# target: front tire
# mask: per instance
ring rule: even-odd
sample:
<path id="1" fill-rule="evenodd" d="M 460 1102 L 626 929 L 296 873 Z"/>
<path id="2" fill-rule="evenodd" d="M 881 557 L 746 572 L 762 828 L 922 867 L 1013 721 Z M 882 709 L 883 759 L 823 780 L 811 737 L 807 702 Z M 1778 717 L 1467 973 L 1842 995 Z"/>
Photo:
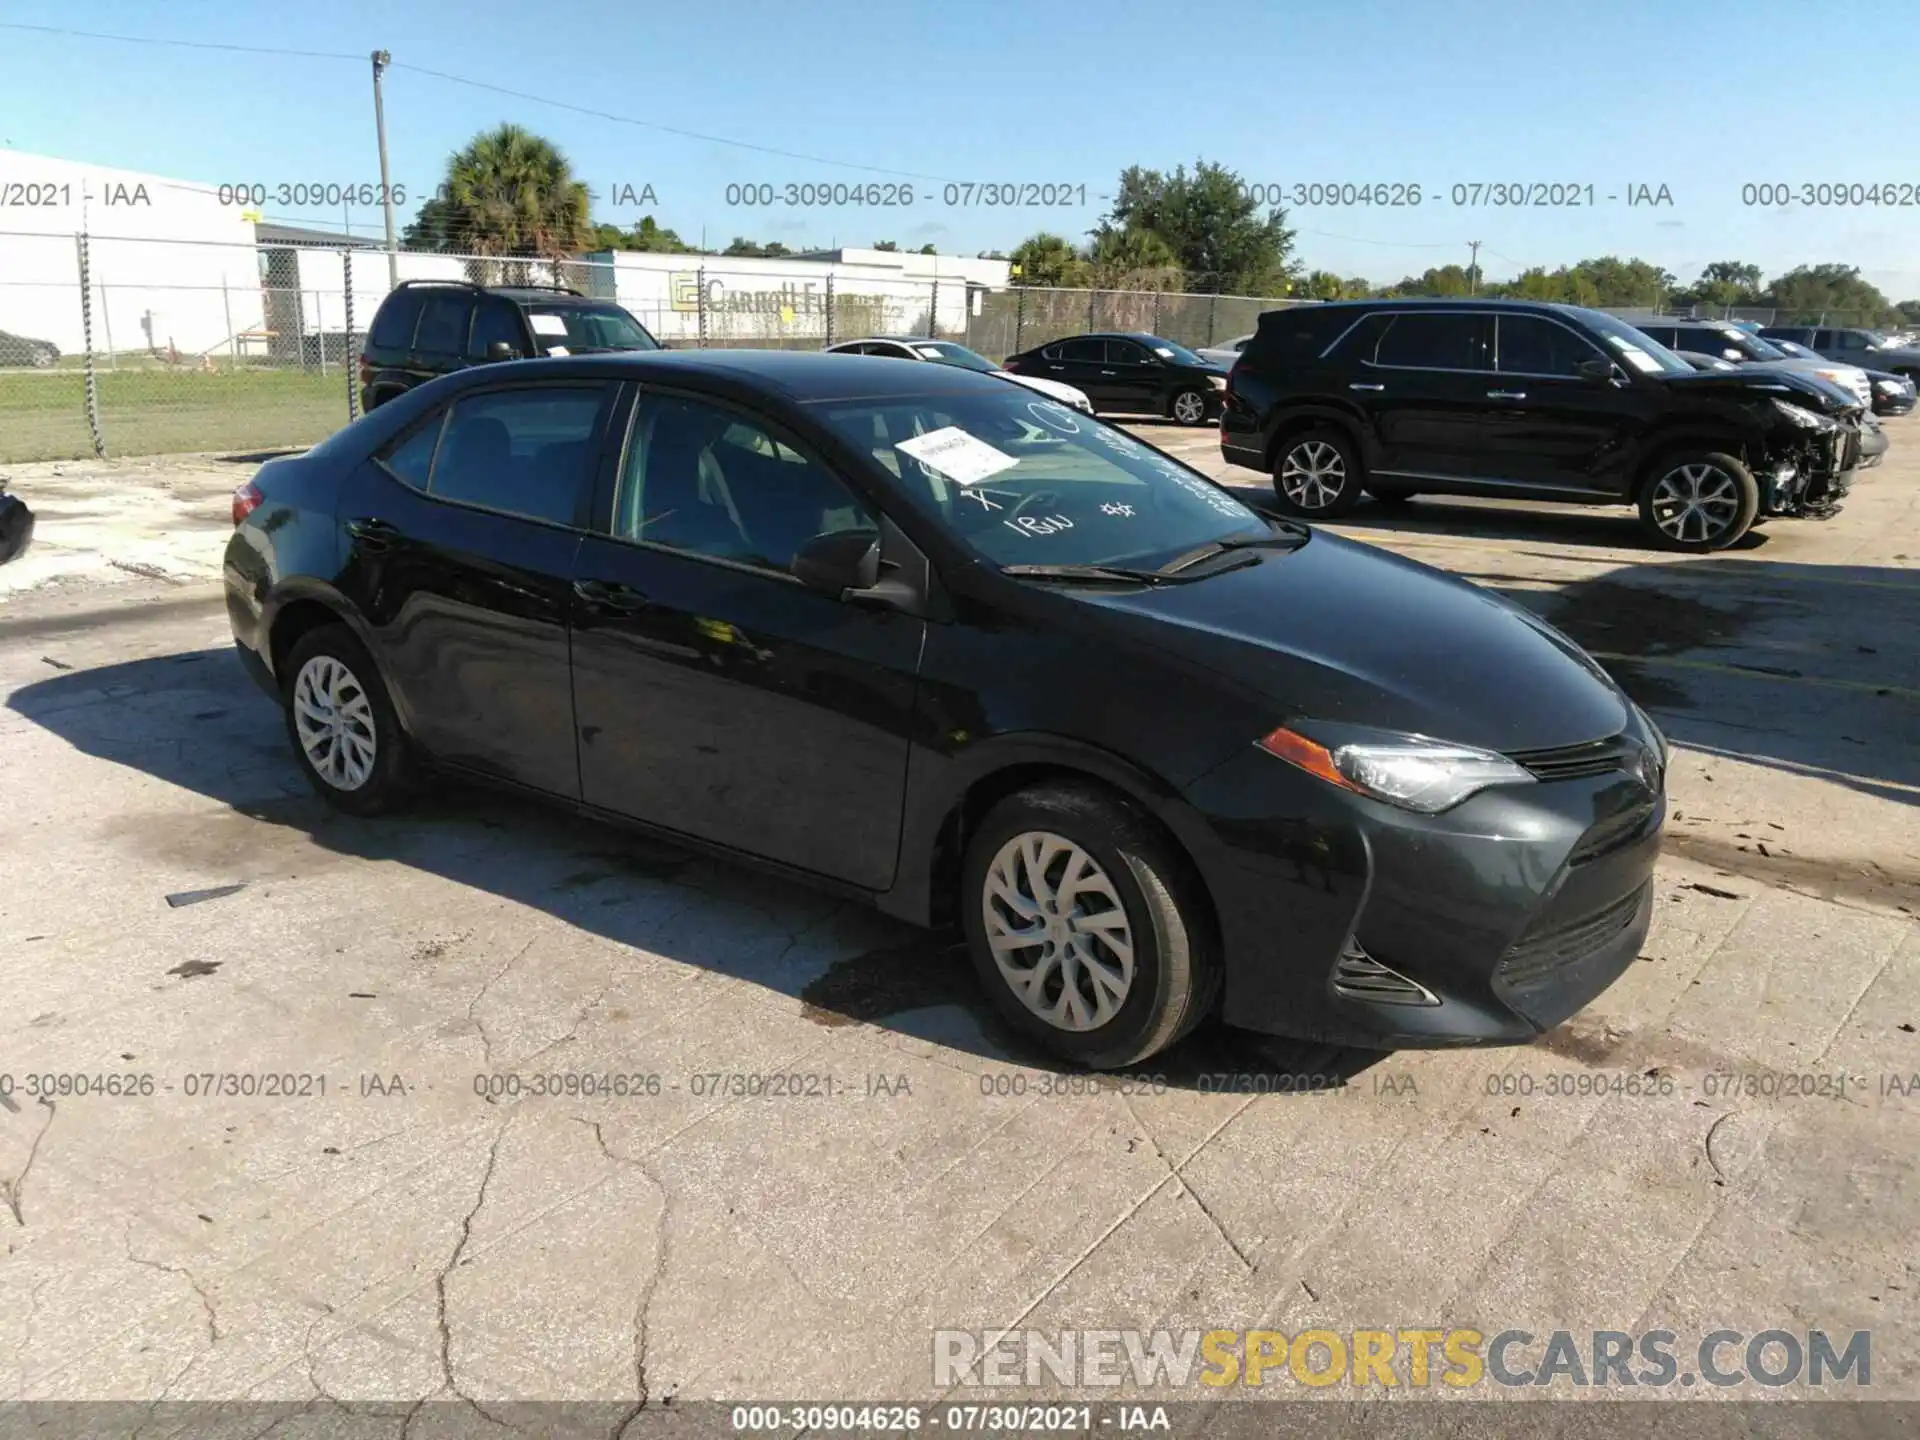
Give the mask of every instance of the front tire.
<path id="1" fill-rule="evenodd" d="M 1275 459 L 1273 484 L 1278 508 L 1286 513 L 1311 520 L 1336 518 L 1353 510 L 1364 490 L 1365 480 L 1354 445 L 1343 432 L 1328 428 L 1315 428 L 1283 440 Z"/>
<path id="2" fill-rule="evenodd" d="M 1656 547 L 1683 553 L 1710 553 L 1733 545 L 1753 526 L 1759 510 L 1759 487 L 1753 475 L 1739 459 L 1721 452 L 1679 451 L 1659 460 L 1641 488 L 1638 506 L 1642 526 Z"/>
<path id="3" fill-rule="evenodd" d="M 291 649 L 282 668 L 283 711 L 296 759 L 317 793 L 332 806 L 351 814 L 369 816 L 391 811 L 411 796 L 414 773 L 404 735 L 373 659 L 347 626 L 335 624 L 309 631 Z"/>
<path id="4" fill-rule="evenodd" d="M 1169 399 L 1168 414 L 1177 423 L 1184 426 L 1193 427 L 1205 424 L 1207 416 L 1207 395 L 1197 388 L 1187 388 L 1176 391 Z"/>
<path id="5" fill-rule="evenodd" d="M 1135 1064 L 1173 1045 L 1212 1010 L 1220 973 L 1210 916 L 1176 851 L 1135 813 L 1110 795 L 1085 785 L 1041 785 L 1004 799 L 989 813 L 969 843 L 963 871 L 962 911 L 970 951 L 987 995 L 1010 1025 L 1062 1059 L 1098 1070 Z"/>

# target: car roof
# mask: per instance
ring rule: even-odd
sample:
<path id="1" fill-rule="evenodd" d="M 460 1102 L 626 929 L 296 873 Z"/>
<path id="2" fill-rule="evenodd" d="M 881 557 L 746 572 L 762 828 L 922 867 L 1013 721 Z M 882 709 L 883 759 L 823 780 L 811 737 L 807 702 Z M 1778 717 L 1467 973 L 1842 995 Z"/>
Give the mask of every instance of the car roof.
<path id="1" fill-rule="evenodd" d="M 456 372 L 478 384 L 496 378 L 549 379 L 588 377 L 603 379 L 652 379 L 666 384 L 676 375 L 719 382 L 721 388 L 765 392 L 798 404 L 837 400 L 909 397 L 981 389 L 984 393 L 1003 394 L 1004 380 L 959 367 L 927 364 L 897 367 L 873 366 L 867 356 L 831 352 L 758 349 L 709 349 L 701 350 L 626 351 L 610 354 L 508 361 Z"/>

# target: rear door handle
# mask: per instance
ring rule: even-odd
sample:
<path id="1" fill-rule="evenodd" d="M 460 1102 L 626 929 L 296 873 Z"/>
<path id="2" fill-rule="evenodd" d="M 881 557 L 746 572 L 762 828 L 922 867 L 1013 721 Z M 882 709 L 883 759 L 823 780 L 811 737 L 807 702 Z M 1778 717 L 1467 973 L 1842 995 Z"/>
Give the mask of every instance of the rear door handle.
<path id="1" fill-rule="evenodd" d="M 620 613 L 630 613 L 644 608 L 648 602 L 644 593 L 624 584 L 594 579 L 583 579 L 573 582 L 572 589 L 578 598 L 593 608 Z"/>
<path id="2" fill-rule="evenodd" d="M 1373 383 L 1354 382 L 1349 384 L 1348 389 L 1356 391 L 1381 392 L 1386 388 L 1383 384 Z"/>
<path id="3" fill-rule="evenodd" d="M 1110 370 L 1103 370 L 1099 373 L 1104 377 L 1111 377 L 1115 376 L 1117 372 Z"/>
<path id="4" fill-rule="evenodd" d="M 1510 400 L 1524 400 L 1527 392 L 1521 391 L 1509 391 L 1493 390 L 1487 392 L 1487 398 Z"/>
<path id="5" fill-rule="evenodd" d="M 374 517 L 361 517 L 347 522 L 347 531 L 359 544 L 360 548 L 370 552 L 386 551 L 401 539 L 401 533 L 396 526 Z"/>

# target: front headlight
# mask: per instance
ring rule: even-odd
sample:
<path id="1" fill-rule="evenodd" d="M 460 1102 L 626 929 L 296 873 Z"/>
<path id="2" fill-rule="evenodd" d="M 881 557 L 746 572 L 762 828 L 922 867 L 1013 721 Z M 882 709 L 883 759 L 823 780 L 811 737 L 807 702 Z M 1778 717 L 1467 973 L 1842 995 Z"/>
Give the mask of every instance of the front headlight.
<path id="1" fill-rule="evenodd" d="M 1874 389 L 1878 392 L 1885 394 L 1898 394 L 1903 392 L 1906 386 L 1900 382 L 1892 380 L 1874 381 Z"/>
<path id="2" fill-rule="evenodd" d="M 1775 397 L 1770 401 L 1778 413 L 1798 427 L 1811 430 L 1820 430 L 1832 428 L 1834 422 L 1812 411 L 1779 399 Z"/>
<path id="3" fill-rule="evenodd" d="M 1269 753 L 1329 783 L 1423 815 L 1441 812 L 1492 786 L 1534 782 L 1535 777 L 1512 760 L 1496 753 L 1421 736 L 1343 726 L 1326 732 L 1327 744 L 1283 725 L 1256 742 Z"/>
<path id="4" fill-rule="evenodd" d="M 1227 380 L 1225 376 L 1209 376 L 1212 387 L 1218 390 L 1225 390 L 1227 386 Z"/>
<path id="5" fill-rule="evenodd" d="M 1664 733 L 1645 710 L 1636 703 L 1633 703 L 1634 712 L 1644 728 L 1653 738 L 1663 775 L 1668 766 L 1670 755 L 1670 746 Z"/>

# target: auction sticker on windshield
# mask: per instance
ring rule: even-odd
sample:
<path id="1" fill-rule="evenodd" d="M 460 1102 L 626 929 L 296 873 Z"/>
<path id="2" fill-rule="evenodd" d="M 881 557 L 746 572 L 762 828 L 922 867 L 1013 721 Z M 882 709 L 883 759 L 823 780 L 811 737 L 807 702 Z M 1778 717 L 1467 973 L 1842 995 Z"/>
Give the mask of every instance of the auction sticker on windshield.
<path id="1" fill-rule="evenodd" d="M 1606 337 L 1621 353 L 1626 360 L 1644 373 L 1658 373 L 1662 368 L 1654 358 L 1621 337 L 1610 335 Z"/>
<path id="2" fill-rule="evenodd" d="M 1019 464 L 1018 457 L 1010 456 L 958 427 L 948 426 L 896 443 L 895 448 L 961 486 L 969 486 Z"/>
<path id="3" fill-rule="evenodd" d="M 534 313 L 529 315 L 529 320 L 534 333 L 538 335 L 565 335 L 567 331 L 564 319 L 561 315 L 546 313 Z"/>

